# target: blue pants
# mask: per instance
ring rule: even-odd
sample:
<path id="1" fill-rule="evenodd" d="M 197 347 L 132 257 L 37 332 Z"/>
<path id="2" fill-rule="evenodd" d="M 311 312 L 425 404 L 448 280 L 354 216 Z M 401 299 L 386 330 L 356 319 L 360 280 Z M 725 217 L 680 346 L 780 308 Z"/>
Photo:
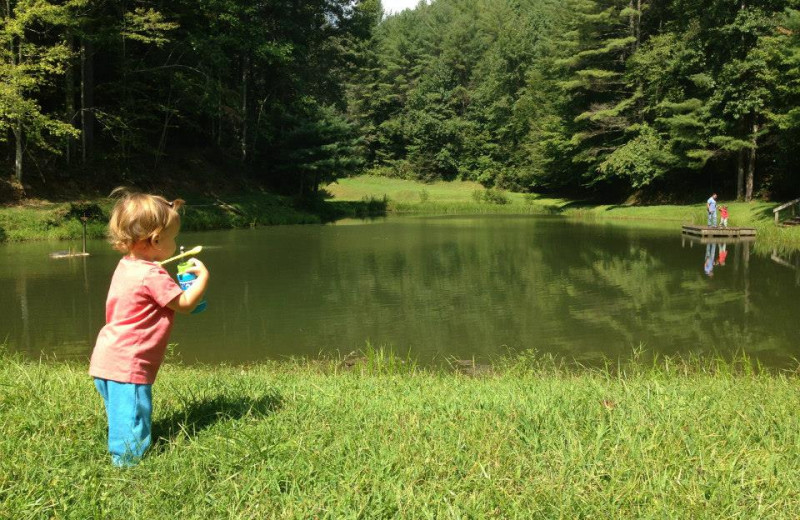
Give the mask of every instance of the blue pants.
<path id="1" fill-rule="evenodd" d="M 707 225 L 710 227 L 716 227 L 717 223 L 717 215 L 716 211 L 712 212 L 708 212 L 708 221 Z"/>
<path id="2" fill-rule="evenodd" d="M 117 466 L 131 466 L 137 464 L 151 443 L 152 389 L 152 385 L 116 382 L 95 377 L 95 385 L 104 402 L 108 420 L 108 448 L 111 455 L 113 464 Z"/>

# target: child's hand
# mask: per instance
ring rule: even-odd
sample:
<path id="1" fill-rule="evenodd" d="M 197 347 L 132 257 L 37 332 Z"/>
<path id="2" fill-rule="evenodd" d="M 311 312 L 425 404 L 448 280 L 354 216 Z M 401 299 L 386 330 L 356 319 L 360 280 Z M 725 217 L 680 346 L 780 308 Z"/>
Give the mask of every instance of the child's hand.
<path id="1" fill-rule="evenodd" d="M 187 314 L 194 310 L 201 301 L 207 287 L 209 276 L 209 272 L 203 263 L 195 258 L 191 258 L 189 262 L 194 264 L 184 272 L 195 274 L 197 277 L 190 287 L 189 287 L 167 304 L 167 306 L 174 311 Z"/>
<path id="2" fill-rule="evenodd" d="M 189 262 L 193 264 L 191 268 L 190 266 L 186 271 L 187 272 L 195 274 L 199 279 L 209 277 L 209 271 L 201 261 L 195 258 L 190 258 Z"/>

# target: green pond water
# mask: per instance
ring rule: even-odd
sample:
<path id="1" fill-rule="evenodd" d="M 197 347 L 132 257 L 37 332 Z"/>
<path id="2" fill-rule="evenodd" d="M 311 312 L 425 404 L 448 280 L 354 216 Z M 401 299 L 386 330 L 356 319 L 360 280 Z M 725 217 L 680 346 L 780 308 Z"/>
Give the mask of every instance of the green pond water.
<path id="1" fill-rule="evenodd" d="M 424 363 L 453 358 L 488 360 L 512 350 L 531 348 L 588 361 L 628 356 L 639 346 L 652 353 L 732 353 L 743 350 L 770 366 L 789 366 L 800 354 L 797 330 L 798 273 L 795 259 L 756 255 L 750 243 L 706 244 L 683 238 L 677 230 L 650 230 L 614 225 L 576 223 L 559 218 L 482 216 L 478 217 L 395 217 L 371 222 L 345 221 L 330 225 L 283 226 L 245 230 L 180 234 L 179 244 L 206 246 L 202 256 L 212 275 L 206 312 L 191 316 L 177 316 L 171 339 L 184 362 L 231 363 L 336 352 L 343 354 L 364 348 L 366 343 L 387 345 Z M 10 349 L 36 358 L 43 353 L 61 358 L 87 358 L 103 323 L 107 286 L 120 255 L 102 241 L 88 241 L 91 257 L 51 260 L 49 253 L 81 244 L 57 242 L 0 245 L 0 340 Z"/>

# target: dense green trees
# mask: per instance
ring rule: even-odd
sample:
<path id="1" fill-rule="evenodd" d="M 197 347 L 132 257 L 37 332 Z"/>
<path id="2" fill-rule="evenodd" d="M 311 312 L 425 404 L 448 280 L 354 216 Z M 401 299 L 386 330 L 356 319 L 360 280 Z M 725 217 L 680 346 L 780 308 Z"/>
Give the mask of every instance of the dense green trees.
<path id="1" fill-rule="evenodd" d="M 626 193 L 645 186 L 675 192 L 691 189 L 717 189 L 748 200 L 758 191 L 783 195 L 800 191 L 797 154 L 790 153 L 798 138 L 799 2 L 795 0 L 583 0 L 552 1 L 496 0 L 438 0 L 384 20 L 373 36 L 373 52 L 350 91 L 350 108 L 367 138 L 368 160 L 375 171 L 404 176 L 475 179 L 488 184 L 527 189 L 596 187 Z"/>
<path id="2" fill-rule="evenodd" d="M 184 158 L 204 154 L 290 193 L 311 194 L 320 183 L 362 168 L 379 173 L 424 179 L 472 179 L 491 185 L 526 190 L 598 190 L 626 195 L 639 188 L 663 194 L 713 190 L 744 199 L 762 195 L 793 196 L 800 192 L 800 154 L 794 153 L 800 132 L 800 0 L 436 0 L 383 19 L 380 0 L 331 0 L 238 2 L 233 0 L 178 0 L 166 3 L 146 0 L 3 0 L 0 30 L 0 162 L 19 183 L 31 178 L 31 163 L 42 179 L 56 173 L 68 179 L 116 170 L 130 180 L 150 180 Z"/>
<path id="3" fill-rule="evenodd" d="M 23 184 L 32 178 L 23 164 L 34 163 L 42 176 L 82 177 L 97 174 L 124 174 L 124 179 L 147 182 L 182 159 L 201 154 L 226 158 L 225 167 L 249 171 L 260 181 L 275 182 L 291 193 L 314 191 L 317 182 L 356 168 L 361 153 L 351 124 L 344 117 L 345 72 L 361 59 L 358 50 L 381 18 L 380 1 L 323 0 L 242 2 L 230 0 L 180 0 L 165 3 L 148 0 L 4 0 L 0 25 L 0 144 L 8 169 Z"/>

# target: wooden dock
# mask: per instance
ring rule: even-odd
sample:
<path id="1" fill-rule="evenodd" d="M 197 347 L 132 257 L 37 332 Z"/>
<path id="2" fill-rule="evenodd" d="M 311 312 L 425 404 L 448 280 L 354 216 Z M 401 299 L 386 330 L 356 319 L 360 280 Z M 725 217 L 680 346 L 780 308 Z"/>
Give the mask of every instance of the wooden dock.
<path id="1" fill-rule="evenodd" d="M 731 244 L 744 243 L 749 244 L 755 242 L 756 238 L 755 236 L 736 236 L 724 237 L 700 236 L 685 234 L 685 233 L 681 235 L 682 246 L 685 246 L 687 242 L 690 247 L 694 244 L 706 245 L 709 244 Z"/>
<path id="2" fill-rule="evenodd" d="M 734 238 L 755 237 L 756 233 L 755 228 L 735 227 L 716 227 L 687 225 L 682 225 L 682 233 L 703 238 Z"/>
<path id="3" fill-rule="evenodd" d="M 50 253 L 49 257 L 55 259 L 66 258 L 81 257 L 85 257 L 89 256 L 89 253 L 84 251 L 84 252 L 60 251 Z"/>

